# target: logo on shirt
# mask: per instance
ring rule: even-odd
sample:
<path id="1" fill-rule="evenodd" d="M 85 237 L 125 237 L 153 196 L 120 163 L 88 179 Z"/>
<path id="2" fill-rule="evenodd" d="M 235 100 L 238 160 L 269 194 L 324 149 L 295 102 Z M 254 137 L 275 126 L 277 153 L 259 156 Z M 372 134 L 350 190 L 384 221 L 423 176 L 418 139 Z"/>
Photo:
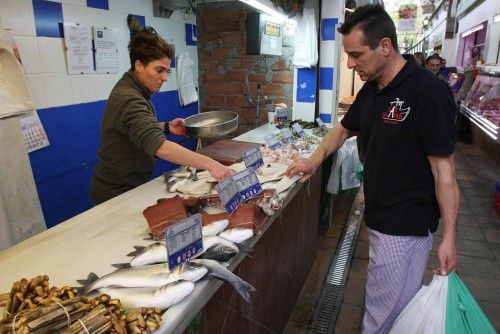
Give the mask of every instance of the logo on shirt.
<path id="1" fill-rule="evenodd" d="M 382 118 L 386 124 L 398 125 L 398 124 L 406 119 L 410 112 L 410 107 L 402 108 L 404 101 L 400 101 L 399 98 L 396 98 L 396 101 L 391 101 L 388 110 L 382 113 Z"/>

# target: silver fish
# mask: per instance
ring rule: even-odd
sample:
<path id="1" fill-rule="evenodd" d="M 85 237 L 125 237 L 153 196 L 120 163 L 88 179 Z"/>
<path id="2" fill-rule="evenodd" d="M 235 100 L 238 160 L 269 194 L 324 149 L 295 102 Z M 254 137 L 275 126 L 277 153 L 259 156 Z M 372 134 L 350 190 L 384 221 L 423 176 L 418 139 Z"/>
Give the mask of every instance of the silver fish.
<path id="1" fill-rule="evenodd" d="M 100 278 L 96 276 L 89 275 L 89 280 L 84 289 L 84 293 L 86 294 L 94 290 L 106 287 L 159 287 L 175 281 L 182 280 L 190 281 L 194 282 L 202 278 L 207 272 L 207 268 L 194 264 L 188 263 L 180 267 L 171 272 L 167 264 L 161 264 L 130 268 L 117 270 Z"/>
<path id="2" fill-rule="evenodd" d="M 157 307 L 161 309 L 166 309 L 182 300 L 194 290 L 195 286 L 194 282 L 184 281 L 176 281 L 160 287 L 150 287 L 134 288 L 120 287 L 112 288 L 114 287 L 100 288 L 98 291 L 103 294 L 107 294 L 114 298 L 119 299 L 123 308 L 148 307 Z"/>
<path id="3" fill-rule="evenodd" d="M 218 262 L 214 260 L 204 259 L 194 259 L 190 261 L 207 267 L 209 271 L 208 276 L 216 278 L 224 281 L 232 285 L 239 294 L 250 304 L 250 293 L 257 290 L 249 283 L 239 277 L 226 268 Z"/>
<path id="4" fill-rule="evenodd" d="M 241 228 L 235 227 L 237 228 L 233 228 L 225 230 L 218 235 L 223 238 L 233 242 L 240 243 L 250 238 L 254 235 L 253 230 L 254 229 L 246 228 Z"/>
<path id="5" fill-rule="evenodd" d="M 173 193 L 173 192 L 177 192 L 178 187 L 190 182 L 190 180 L 186 178 L 178 178 L 174 180 L 167 183 L 167 191 Z"/>
<path id="6" fill-rule="evenodd" d="M 213 236 L 217 235 L 223 231 L 225 230 L 229 223 L 230 222 L 226 219 L 222 219 L 224 220 L 215 221 L 209 224 L 202 226 L 202 236 Z"/>

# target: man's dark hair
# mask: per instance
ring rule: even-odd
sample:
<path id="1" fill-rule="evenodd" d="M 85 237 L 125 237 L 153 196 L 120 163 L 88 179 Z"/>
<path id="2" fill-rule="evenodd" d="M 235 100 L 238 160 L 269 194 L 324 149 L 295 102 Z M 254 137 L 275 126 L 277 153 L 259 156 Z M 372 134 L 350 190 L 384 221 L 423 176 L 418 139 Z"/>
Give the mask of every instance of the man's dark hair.
<path id="1" fill-rule="evenodd" d="M 167 57 L 172 60 L 175 54 L 175 48 L 173 45 L 169 44 L 160 36 L 156 32 L 153 28 L 147 27 L 140 31 L 135 33 L 132 37 L 129 43 L 128 48 L 130 56 L 131 68 L 134 69 L 136 60 L 140 60 L 146 67 L 149 62 Z"/>
<path id="2" fill-rule="evenodd" d="M 425 64 L 428 65 L 428 63 L 432 60 L 437 60 L 441 62 L 442 62 L 442 58 L 437 54 L 432 54 L 432 55 L 427 57 L 425 61 Z"/>
<path id="3" fill-rule="evenodd" d="M 370 4 L 358 8 L 346 18 L 345 22 L 337 29 L 339 33 L 345 35 L 350 33 L 353 29 L 358 28 L 362 31 L 365 37 L 364 44 L 369 46 L 372 50 L 376 48 L 381 40 L 386 37 L 389 38 L 394 49 L 399 52 L 397 41 L 396 29 L 393 21 L 382 5 L 376 4 Z"/>

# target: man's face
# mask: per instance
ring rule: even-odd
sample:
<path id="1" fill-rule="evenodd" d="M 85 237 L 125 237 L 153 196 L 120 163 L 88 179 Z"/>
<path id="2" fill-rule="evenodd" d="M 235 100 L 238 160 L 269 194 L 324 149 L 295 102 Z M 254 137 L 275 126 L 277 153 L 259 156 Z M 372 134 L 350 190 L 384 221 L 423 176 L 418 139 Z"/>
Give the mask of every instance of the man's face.
<path id="1" fill-rule="evenodd" d="M 154 60 L 150 62 L 145 66 L 141 61 L 137 60 L 135 64 L 135 68 L 134 71 L 139 81 L 152 93 L 159 92 L 162 85 L 167 80 L 170 69 L 171 60 L 167 57 L 158 60 Z"/>
<path id="2" fill-rule="evenodd" d="M 353 68 L 358 74 L 363 81 L 369 81 L 378 79 L 382 75 L 383 69 L 385 66 L 385 58 L 382 53 L 382 50 L 380 45 L 376 48 L 372 50 L 369 46 L 364 44 L 364 34 L 361 29 L 354 28 L 350 33 L 344 35 L 343 42 L 344 50 L 347 54 L 348 57 L 347 62 L 347 66 L 349 69 Z"/>
<path id="3" fill-rule="evenodd" d="M 430 59 L 426 66 L 432 73 L 436 75 L 439 71 L 441 66 L 441 61 L 438 59 Z"/>

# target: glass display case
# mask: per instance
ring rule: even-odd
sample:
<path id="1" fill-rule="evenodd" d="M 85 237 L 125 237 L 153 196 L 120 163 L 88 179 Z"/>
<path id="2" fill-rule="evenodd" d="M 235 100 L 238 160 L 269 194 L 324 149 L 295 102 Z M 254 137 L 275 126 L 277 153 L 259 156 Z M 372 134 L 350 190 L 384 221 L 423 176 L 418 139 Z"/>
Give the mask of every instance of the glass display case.
<path id="1" fill-rule="evenodd" d="M 464 114 L 474 123 L 489 136 L 500 143 L 499 129 L 500 125 L 500 66 L 478 66 L 479 73 L 460 108 L 461 112 Z"/>

